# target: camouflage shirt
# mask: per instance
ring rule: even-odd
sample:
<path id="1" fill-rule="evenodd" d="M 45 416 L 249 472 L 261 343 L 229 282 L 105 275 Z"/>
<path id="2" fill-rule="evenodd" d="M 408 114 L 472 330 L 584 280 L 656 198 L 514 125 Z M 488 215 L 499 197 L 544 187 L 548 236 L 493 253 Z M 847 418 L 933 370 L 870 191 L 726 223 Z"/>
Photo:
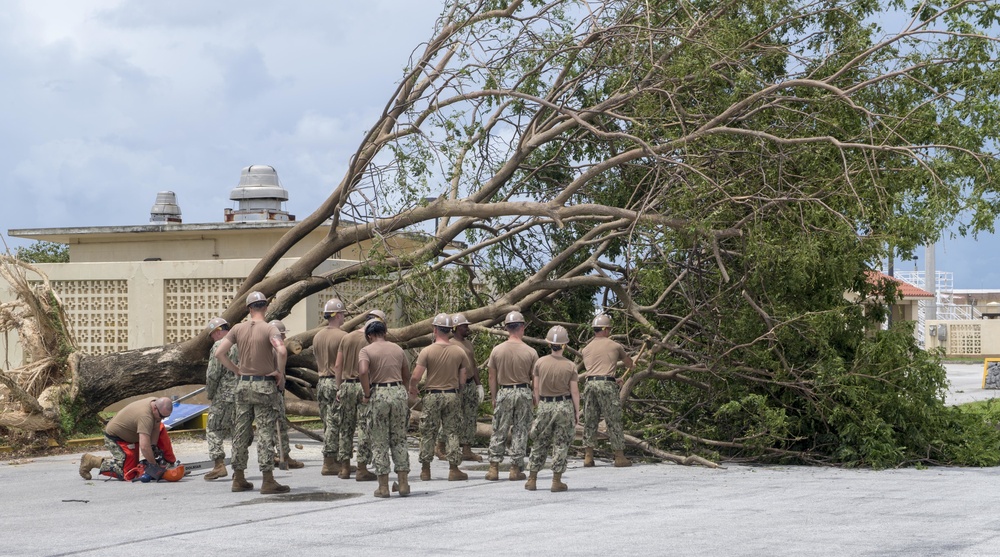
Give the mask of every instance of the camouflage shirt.
<path id="1" fill-rule="evenodd" d="M 209 400 L 225 403 L 231 403 L 235 401 L 234 397 L 237 379 L 235 374 L 225 368 L 214 355 L 221 340 L 214 343 L 209 355 L 209 361 L 206 373 L 206 394 Z M 234 364 L 238 365 L 237 347 L 233 345 L 228 355 Z"/>

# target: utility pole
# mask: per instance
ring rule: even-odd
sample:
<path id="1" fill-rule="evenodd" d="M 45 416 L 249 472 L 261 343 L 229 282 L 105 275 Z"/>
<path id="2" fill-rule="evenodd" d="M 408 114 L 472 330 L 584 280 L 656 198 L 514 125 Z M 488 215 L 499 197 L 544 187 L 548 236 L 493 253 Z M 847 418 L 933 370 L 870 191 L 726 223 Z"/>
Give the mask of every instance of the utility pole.
<path id="1" fill-rule="evenodd" d="M 925 289 L 933 295 L 925 313 L 925 320 L 937 320 L 937 314 L 938 295 L 936 287 L 935 250 L 935 244 L 931 243 L 925 246 Z"/>

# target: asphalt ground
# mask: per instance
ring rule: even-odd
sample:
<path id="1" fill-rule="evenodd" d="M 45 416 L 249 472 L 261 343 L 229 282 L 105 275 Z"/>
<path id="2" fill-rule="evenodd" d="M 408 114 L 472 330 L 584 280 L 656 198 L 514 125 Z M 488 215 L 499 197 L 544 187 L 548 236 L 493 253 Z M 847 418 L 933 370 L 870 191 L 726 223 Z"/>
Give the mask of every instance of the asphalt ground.
<path id="1" fill-rule="evenodd" d="M 293 431 L 292 442 L 304 445 L 292 455 L 306 464 L 304 469 L 275 472 L 277 480 L 292 487 L 289 494 L 262 496 L 257 492 L 231 493 L 229 478 L 206 483 L 201 469 L 178 483 L 128 483 L 99 479 L 85 481 L 76 474 L 81 453 L 0 463 L 0 555 L 311 555 L 584 555 L 607 554 L 630 555 L 1000 555 L 1000 519 L 995 512 L 1000 468 L 941 468 L 876 471 L 812 467 L 727 465 L 722 469 L 646 463 L 616 470 L 607 459 L 588 469 L 576 458 L 563 477 L 570 491 L 549 493 L 551 471 L 542 470 L 536 493 L 523 490 L 523 482 L 484 481 L 485 464 L 465 463 L 469 481 L 447 482 L 447 463 L 434 461 L 432 482 L 413 478 L 410 498 L 376 499 L 371 495 L 377 484 L 320 475 L 320 444 Z M 980 390 L 974 365 L 948 365 L 953 384 L 948 402 L 993 396 Z M 207 446 L 201 441 L 181 441 L 174 448 L 183 462 L 207 460 Z M 252 450 L 248 478 L 259 489 L 261 479 Z M 419 471 L 415 449 L 411 451 L 412 477 Z"/>

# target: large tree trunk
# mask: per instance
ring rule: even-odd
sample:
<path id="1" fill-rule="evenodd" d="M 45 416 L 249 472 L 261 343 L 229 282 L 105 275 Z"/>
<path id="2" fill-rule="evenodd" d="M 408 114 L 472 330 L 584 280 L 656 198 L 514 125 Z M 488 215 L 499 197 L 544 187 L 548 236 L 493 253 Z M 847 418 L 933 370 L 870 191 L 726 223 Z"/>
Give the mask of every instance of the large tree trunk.
<path id="1" fill-rule="evenodd" d="M 93 356 L 76 353 L 69 359 L 74 381 L 73 391 L 75 400 L 83 411 L 96 412 L 123 399 L 186 384 L 199 384 L 205 381 L 206 360 L 190 358 L 184 348 L 184 343 L 165 346 L 130 350 L 123 352 Z"/>

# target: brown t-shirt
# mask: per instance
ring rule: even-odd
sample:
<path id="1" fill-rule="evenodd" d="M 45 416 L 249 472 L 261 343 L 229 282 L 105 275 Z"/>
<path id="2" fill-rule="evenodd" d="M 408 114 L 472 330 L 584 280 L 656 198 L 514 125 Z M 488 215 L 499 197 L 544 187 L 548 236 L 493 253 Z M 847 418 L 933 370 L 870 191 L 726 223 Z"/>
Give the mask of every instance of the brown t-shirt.
<path id="1" fill-rule="evenodd" d="M 389 341 L 377 341 L 362 348 L 359 354 L 359 362 L 364 361 L 369 362 L 369 379 L 370 385 L 377 383 L 399 382 L 403 381 L 402 372 L 403 366 L 407 364 L 406 357 L 401 347 Z"/>
<path id="2" fill-rule="evenodd" d="M 363 330 L 356 330 L 346 334 L 342 339 L 339 351 L 343 353 L 342 370 L 341 380 L 352 379 L 357 379 L 358 358 L 362 348 L 368 345 L 368 343 Z"/>
<path id="3" fill-rule="evenodd" d="M 418 356 L 416 365 L 426 367 L 424 390 L 439 390 L 458 389 L 460 382 L 460 368 L 467 366 L 467 357 L 464 350 L 460 347 L 452 344 L 444 344 L 434 343 L 422 349 Z"/>
<path id="4" fill-rule="evenodd" d="M 574 363 L 560 355 L 558 356 L 551 354 L 538 359 L 534 366 L 533 375 L 539 379 L 539 396 L 549 397 L 571 395 L 571 383 L 578 382 L 578 376 Z"/>
<path id="5" fill-rule="evenodd" d="M 271 337 L 281 339 L 281 333 L 276 327 L 266 322 L 250 320 L 234 325 L 225 338 L 237 346 L 240 359 L 238 366 L 240 375 L 251 375 L 260 376 L 269 375 L 277 371 L 277 362 L 271 342 Z"/>
<path id="6" fill-rule="evenodd" d="M 619 362 L 624 360 L 626 353 L 623 347 L 618 343 L 606 337 L 595 337 L 581 351 L 585 367 L 587 371 L 586 376 L 614 376 Z"/>
<path id="7" fill-rule="evenodd" d="M 488 363 L 489 368 L 496 370 L 498 385 L 530 384 L 533 365 L 539 359 L 536 351 L 524 343 L 507 340 L 493 348 Z"/>
<path id="8" fill-rule="evenodd" d="M 317 365 L 317 370 L 320 376 L 333 376 L 337 353 L 340 347 L 342 339 L 348 334 L 339 328 L 331 328 L 327 327 L 316 333 L 313 340 L 313 350 Z"/>
<path id="9" fill-rule="evenodd" d="M 466 374 L 467 381 L 471 379 L 478 379 L 478 367 L 475 361 L 474 345 L 467 339 L 460 341 L 456 338 L 451 338 L 450 342 L 454 345 L 461 347 L 465 352 L 467 357 L 466 368 L 467 373 Z"/>
<path id="10" fill-rule="evenodd" d="M 154 414 L 150 404 L 156 398 L 144 398 L 127 405 L 114 416 L 107 425 L 105 429 L 106 434 L 117 437 L 129 443 L 137 443 L 139 439 L 139 433 L 149 434 L 152 446 L 157 444 L 160 422 Z"/>

